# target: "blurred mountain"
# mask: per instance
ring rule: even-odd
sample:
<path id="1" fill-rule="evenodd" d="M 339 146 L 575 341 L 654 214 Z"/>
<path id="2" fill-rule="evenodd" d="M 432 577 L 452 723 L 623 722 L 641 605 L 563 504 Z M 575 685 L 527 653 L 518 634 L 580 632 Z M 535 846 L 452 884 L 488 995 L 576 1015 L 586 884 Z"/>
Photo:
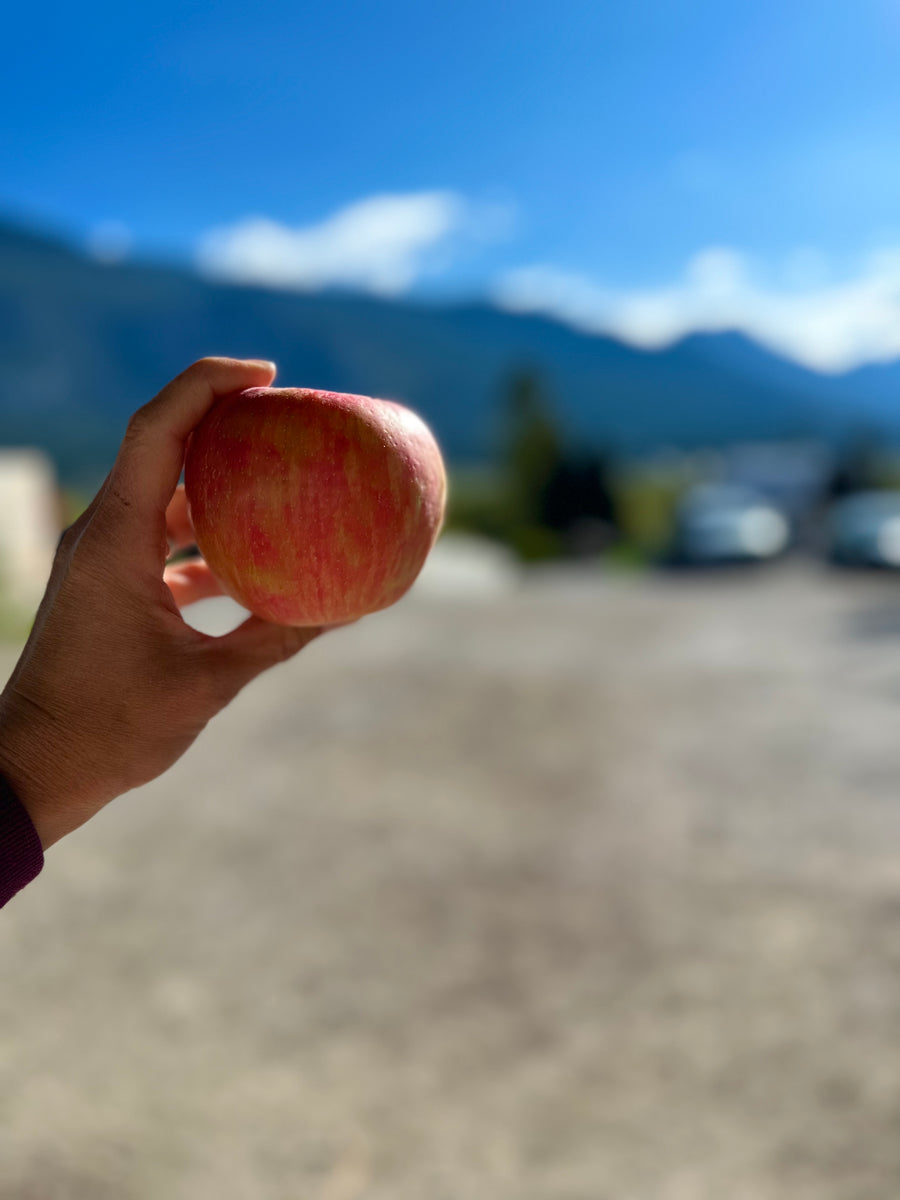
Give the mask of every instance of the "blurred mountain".
<path id="1" fill-rule="evenodd" d="M 895 437 L 900 429 L 900 360 L 886 363 L 866 365 L 844 375 L 841 379 L 842 392 L 849 397 L 858 397 L 860 403 L 858 410 L 861 426 L 870 421 L 875 431 L 889 430 Z"/>
<path id="2" fill-rule="evenodd" d="M 550 319 L 506 313 L 484 304 L 443 306 L 415 304 L 340 293 L 299 294 L 211 282 L 182 269 L 132 261 L 112 264 L 95 261 L 62 241 L 0 223 L 0 444 L 36 443 L 52 453 L 66 482 L 92 486 L 108 468 L 129 414 L 193 359 L 208 354 L 265 357 L 279 362 L 279 383 L 380 395 L 404 401 L 421 412 L 433 426 L 452 461 L 490 458 L 502 433 L 502 394 L 513 372 L 524 369 L 537 372 L 570 435 L 632 454 L 661 446 L 708 446 L 737 440 L 832 436 L 854 424 L 899 429 L 888 400 L 900 386 L 900 366 L 866 369 L 841 378 L 820 376 L 772 355 L 739 334 L 695 335 L 664 351 L 643 352 L 606 337 L 586 336 Z"/>

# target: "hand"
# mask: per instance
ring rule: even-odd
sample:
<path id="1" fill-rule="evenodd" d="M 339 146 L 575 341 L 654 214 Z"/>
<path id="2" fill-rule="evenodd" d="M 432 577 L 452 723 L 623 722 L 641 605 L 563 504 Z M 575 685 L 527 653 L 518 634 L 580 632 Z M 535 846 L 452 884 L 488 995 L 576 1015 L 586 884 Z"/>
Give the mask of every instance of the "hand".
<path id="1" fill-rule="evenodd" d="M 260 672 L 293 656 L 322 630 L 281 627 L 252 617 L 226 636 L 213 638 L 188 627 L 179 608 L 221 591 L 203 560 L 166 566 L 169 552 L 192 542 L 183 490 L 178 485 L 188 436 L 220 395 L 273 382 L 274 366 L 265 362 L 210 358 L 196 362 L 132 417 L 111 473 L 87 510 L 64 535 L 28 643 L 0 699 L 0 769 L 28 811 L 45 849 L 82 823 L 115 797 L 160 775 L 184 753 L 212 717 Z"/>

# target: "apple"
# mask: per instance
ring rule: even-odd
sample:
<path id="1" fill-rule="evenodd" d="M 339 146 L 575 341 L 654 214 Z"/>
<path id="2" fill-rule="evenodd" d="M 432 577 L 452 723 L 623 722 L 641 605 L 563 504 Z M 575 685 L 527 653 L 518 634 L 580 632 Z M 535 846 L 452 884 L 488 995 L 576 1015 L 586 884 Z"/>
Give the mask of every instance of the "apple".
<path id="1" fill-rule="evenodd" d="M 185 459 L 185 485 L 189 514 L 198 548 L 225 592 L 256 615 L 280 624 L 301 626 L 346 623 L 393 604 L 411 587 L 440 531 L 446 498 L 446 475 L 440 451 L 431 431 L 417 415 L 397 403 L 362 396 L 293 388 L 254 388 L 219 399 L 192 434 Z"/>

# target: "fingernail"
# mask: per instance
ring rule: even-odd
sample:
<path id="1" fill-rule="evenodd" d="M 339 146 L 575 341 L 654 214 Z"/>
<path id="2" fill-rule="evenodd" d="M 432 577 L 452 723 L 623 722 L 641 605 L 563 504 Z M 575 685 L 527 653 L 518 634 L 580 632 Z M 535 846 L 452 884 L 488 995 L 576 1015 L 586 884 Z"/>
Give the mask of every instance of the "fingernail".
<path id="1" fill-rule="evenodd" d="M 270 360 L 252 359 L 250 360 L 246 360 L 249 364 L 262 366 L 274 371 L 276 368 L 276 363 Z"/>

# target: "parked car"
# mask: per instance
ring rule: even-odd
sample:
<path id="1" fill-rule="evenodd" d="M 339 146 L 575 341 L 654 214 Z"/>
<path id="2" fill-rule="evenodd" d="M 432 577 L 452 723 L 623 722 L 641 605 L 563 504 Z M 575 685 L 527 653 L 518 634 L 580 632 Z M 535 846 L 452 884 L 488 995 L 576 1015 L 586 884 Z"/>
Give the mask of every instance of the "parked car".
<path id="1" fill-rule="evenodd" d="M 829 561 L 841 566 L 900 568 L 900 492 L 884 491 L 866 491 L 851 494 L 833 503 L 826 519 L 826 545 Z"/>
<path id="2" fill-rule="evenodd" d="M 791 536 L 790 522 L 783 512 L 762 494 L 744 486 L 727 484 L 707 484 L 693 488 L 684 496 L 677 509 L 672 560 L 676 563 L 688 565 L 706 565 L 740 563 L 756 563 L 774 559 L 787 549 Z"/>

